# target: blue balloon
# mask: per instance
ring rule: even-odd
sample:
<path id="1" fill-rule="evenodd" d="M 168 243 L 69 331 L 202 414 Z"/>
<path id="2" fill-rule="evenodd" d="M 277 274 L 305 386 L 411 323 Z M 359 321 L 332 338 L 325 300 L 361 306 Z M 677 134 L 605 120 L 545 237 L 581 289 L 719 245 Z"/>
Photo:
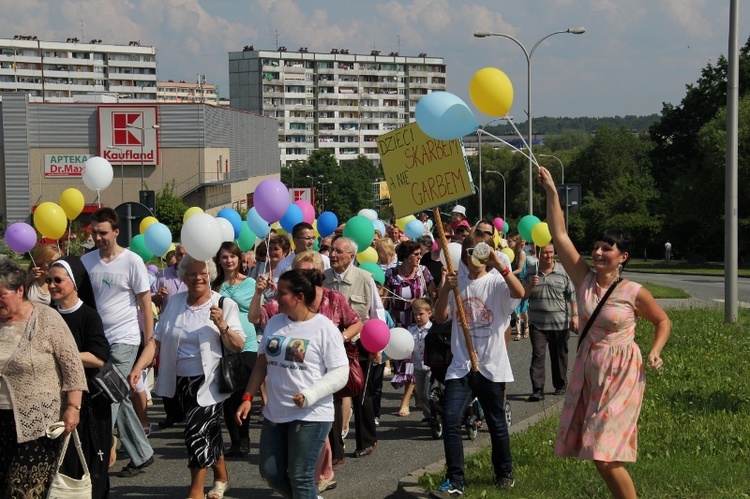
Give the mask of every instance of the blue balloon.
<path id="1" fill-rule="evenodd" d="M 239 213 L 235 210 L 231 208 L 224 208 L 218 212 L 217 217 L 223 218 L 229 221 L 233 227 L 234 233 L 234 238 L 239 238 L 242 231 L 243 222 Z"/>
<path id="2" fill-rule="evenodd" d="M 317 230 L 321 237 L 327 237 L 334 233 L 339 224 L 337 216 L 333 212 L 327 211 L 320 214 L 317 219 Z"/>
<path id="3" fill-rule="evenodd" d="M 375 229 L 375 230 L 380 232 L 381 237 L 385 237 L 386 235 L 385 223 L 381 220 L 379 219 L 375 219 L 377 220 L 373 220 L 373 225 Z"/>
<path id="4" fill-rule="evenodd" d="M 144 234 L 144 240 L 146 248 L 155 255 L 160 256 L 165 254 L 169 249 L 172 243 L 172 235 L 170 229 L 165 225 L 161 223 L 154 223 L 149 226 Z"/>
<path id="5" fill-rule="evenodd" d="M 291 234 L 293 230 L 294 226 L 303 221 L 303 214 L 301 208 L 292 203 L 288 206 L 286 214 L 279 220 L 279 222 L 282 228 L 286 231 Z"/>
<path id="6" fill-rule="evenodd" d="M 417 219 L 413 219 L 408 222 L 405 227 L 404 234 L 411 239 L 415 240 L 423 235 L 425 229 L 424 225 L 421 221 Z"/>
<path id="7" fill-rule="evenodd" d="M 262 238 L 266 237 L 270 231 L 270 226 L 258 213 L 255 207 L 252 207 L 247 214 L 246 224 L 257 237 Z"/>
<path id="8" fill-rule="evenodd" d="M 418 126 L 426 135 L 439 140 L 454 140 L 475 132 L 478 126 L 477 120 L 465 102 L 457 96 L 448 92 L 436 91 L 428 94 L 421 98 L 417 104 L 415 111 L 415 116 Z"/>

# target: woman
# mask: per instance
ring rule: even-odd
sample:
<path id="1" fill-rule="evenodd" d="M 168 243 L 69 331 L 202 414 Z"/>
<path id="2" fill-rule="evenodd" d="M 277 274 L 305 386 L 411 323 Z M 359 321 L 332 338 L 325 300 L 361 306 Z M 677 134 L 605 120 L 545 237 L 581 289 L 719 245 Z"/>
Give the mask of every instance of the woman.
<path id="1" fill-rule="evenodd" d="M 630 243 L 629 235 L 618 229 L 605 230 L 598 236 L 592 252 L 593 269 L 583 260 L 566 233 L 564 220 L 554 182 L 548 170 L 540 166 L 538 177 L 547 195 L 547 219 L 560 260 L 577 289 L 580 324 L 586 324 L 609 289 L 615 287 L 591 326 L 587 335 L 581 339 L 565 399 L 555 449 L 556 456 L 591 459 L 614 497 L 636 498 L 634 485 L 623 463 L 636 461 L 637 451 L 637 426 L 645 385 L 645 376 L 641 352 L 634 340 L 636 322 L 640 316 L 655 325 L 654 342 L 647 357 L 652 369 L 659 369 L 663 364 L 660 354 L 668 339 L 671 327 L 668 317 L 656 302 L 650 292 L 638 284 L 621 278 L 622 267 L 629 261 Z"/>
<path id="2" fill-rule="evenodd" d="M 225 457 L 244 457 L 248 455 L 250 450 L 249 435 L 249 421 L 245 421 L 242 426 L 237 426 L 234 421 L 234 415 L 241 401 L 243 390 L 255 361 L 258 349 L 255 327 L 248 319 L 249 306 L 255 293 L 255 279 L 244 276 L 241 272 L 242 252 L 236 244 L 230 241 L 222 243 L 215 258 L 218 268 L 218 276 L 213 282 L 213 290 L 235 302 L 238 306 L 242 328 L 247 338 L 242 351 L 243 362 L 247 368 L 248 376 L 243 382 L 240 388 L 225 401 L 223 407 L 224 419 L 231 441 L 230 447 L 225 453 Z"/>
<path id="3" fill-rule="evenodd" d="M 285 236 L 273 235 L 269 240 L 266 259 L 262 261 L 259 260 L 248 275 L 257 281 L 259 276 L 263 274 L 272 276 L 274 282 L 278 281 L 278 277 L 277 268 L 280 261 L 287 257 L 291 249 L 291 244 L 289 239 Z"/>
<path id="4" fill-rule="evenodd" d="M 378 264 L 384 272 L 389 269 L 397 266 L 398 261 L 394 244 L 390 238 L 378 239 L 372 244 L 377 253 L 378 257 Z"/>
<path id="5" fill-rule="evenodd" d="M 50 293 L 46 281 L 50 264 L 61 257 L 61 254 L 56 246 L 52 244 L 41 244 L 32 252 L 33 260 L 35 266 L 30 268 L 27 276 L 26 287 L 27 298 L 34 304 L 43 305 L 51 305 L 51 300 Z"/>
<path id="6" fill-rule="evenodd" d="M 75 429 L 79 422 L 83 391 L 87 389 L 85 374 L 75 342 L 59 313 L 47 306 L 36 306 L 25 298 L 26 271 L 7 258 L 0 260 L 0 489 L 4 497 L 43 497 L 56 467 L 59 442 L 47 438 L 46 431 L 48 425 L 63 420 L 67 434 Z"/>
<path id="7" fill-rule="evenodd" d="M 213 468 L 214 484 L 207 497 L 211 499 L 221 499 L 228 486 L 228 477 L 224 458 L 220 422 L 221 406 L 230 394 L 220 393 L 218 375 L 219 361 L 222 355 L 222 347 L 231 352 L 239 352 L 244 346 L 246 339 L 239 316 L 237 305 L 230 299 L 223 299 L 223 307 L 219 307 L 221 296 L 211 290 L 210 283 L 218 275 L 213 260 L 198 261 L 186 254 L 178 266 L 178 275 L 187 286 L 187 291 L 172 296 L 160 318 L 154 333 L 129 375 L 130 384 L 134 387 L 140 378 L 142 370 L 151 365 L 157 355 L 160 360 L 160 371 L 154 391 L 162 396 L 177 397 L 186 414 L 186 423 L 184 435 L 191 478 L 189 497 L 195 499 L 204 498 L 204 482 L 208 466 Z"/>
<path id="8" fill-rule="evenodd" d="M 259 461 L 261 475 L 276 492 L 287 498 L 316 498 L 318 493 L 315 483 L 315 466 L 334 417 L 333 394 L 345 386 L 348 378 L 349 365 L 339 329 L 325 316 L 315 312 L 315 303 L 324 278 L 319 270 L 296 270 L 287 271 L 279 278 L 277 296 L 279 313 L 271 318 L 265 328 L 257 362 L 250 379 L 237 415 L 238 424 L 248 417 L 253 396 L 265 378 L 268 399 L 264 412 Z M 290 351 L 290 346 L 302 342 L 304 349 L 304 358 L 298 362 L 300 348 Z"/>
<path id="9" fill-rule="evenodd" d="M 91 474 L 92 488 L 92 498 L 106 498 L 109 494 L 109 482 L 108 463 L 99 457 L 109 452 L 112 444 L 111 404 L 103 394 L 92 399 L 90 395 L 97 392 L 91 380 L 108 359 L 110 346 L 105 336 L 102 321 L 97 311 L 84 303 L 79 296 L 79 289 L 91 286 L 88 273 L 78 257 L 69 256 L 53 262 L 49 269 L 48 286 L 56 307 L 72 334 L 79 351 L 80 360 L 84 366 L 89 392 L 83 394 L 78 431 L 87 465 Z M 70 445 L 61 471 L 68 476 L 79 477 L 83 472 L 78 454 L 74 447 Z"/>
<path id="10" fill-rule="evenodd" d="M 421 247 L 419 243 L 410 240 L 400 243 L 397 249 L 397 256 L 400 263 L 397 267 L 387 270 L 385 276 L 385 287 L 391 292 L 391 298 L 388 302 L 387 308 L 397 326 L 407 330 L 414 322 L 411 305 L 417 298 L 428 298 L 433 302 L 437 291 L 429 270 L 421 264 Z M 396 388 L 405 387 L 398 416 L 405 417 L 410 414 L 409 405 L 415 382 L 412 359 L 408 359 L 396 363 L 396 373 L 391 382 Z"/>
<path id="11" fill-rule="evenodd" d="M 525 242 L 519 234 L 512 235 L 508 242 L 510 247 L 514 252 L 515 256 L 512 262 L 512 272 L 519 280 L 523 280 L 526 274 L 527 255 L 524 249 Z M 528 338 L 530 333 L 528 317 L 528 311 L 529 301 L 526 299 L 521 301 L 515 312 L 515 319 L 514 321 L 516 329 L 516 334 L 513 339 L 518 342 L 523 338 Z"/>

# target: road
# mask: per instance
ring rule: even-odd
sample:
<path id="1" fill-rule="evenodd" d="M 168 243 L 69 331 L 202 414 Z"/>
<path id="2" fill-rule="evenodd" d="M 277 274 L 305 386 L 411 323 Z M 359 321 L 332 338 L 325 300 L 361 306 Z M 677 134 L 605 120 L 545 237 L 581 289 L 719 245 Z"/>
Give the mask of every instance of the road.
<path id="1" fill-rule="evenodd" d="M 649 282 L 660 285 L 682 289 L 692 295 L 694 299 L 712 303 L 720 304 L 724 302 L 724 276 L 683 275 L 677 274 L 658 274 L 631 272 L 625 272 L 624 276 L 636 282 Z M 750 278 L 739 278 L 738 283 L 738 298 L 742 307 L 750 307 Z"/>

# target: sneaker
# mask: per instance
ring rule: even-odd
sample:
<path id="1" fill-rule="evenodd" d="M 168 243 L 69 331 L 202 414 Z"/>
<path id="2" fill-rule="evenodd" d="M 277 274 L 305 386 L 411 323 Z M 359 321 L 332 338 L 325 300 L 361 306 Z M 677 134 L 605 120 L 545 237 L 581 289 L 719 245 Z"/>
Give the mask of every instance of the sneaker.
<path id="1" fill-rule="evenodd" d="M 317 488 L 319 493 L 322 493 L 326 491 L 335 489 L 337 485 L 336 481 L 332 479 L 321 479 L 318 484 Z"/>
<path id="2" fill-rule="evenodd" d="M 510 489 L 514 487 L 515 483 L 515 479 L 512 475 L 507 477 L 506 477 L 496 480 L 496 485 L 499 489 L 504 490 Z"/>
<path id="3" fill-rule="evenodd" d="M 563 388 L 559 388 L 555 389 L 554 394 L 554 395 L 559 396 L 565 395 L 566 391 L 566 389 L 564 386 Z"/>
<path id="4" fill-rule="evenodd" d="M 530 402 L 536 402 L 544 400 L 545 396 L 542 390 L 534 390 L 533 393 L 526 399 Z"/>
<path id="5" fill-rule="evenodd" d="M 139 466 L 135 466 L 132 461 L 127 464 L 118 474 L 119 477 L 126 478 L 135 476 L 143 472 L 145 468 L 153 464 L 154 460 L 153 456 Z"/>
<path id="6" fill-rule="evenodd" d="M 375 426 L 378 427 L 380 426 L 380 419 L 379 417 L 375 417 L 374 420 Z"/>
<path id="7" fill-rule="evenodd" d="M 445 499 L 459 497 L 463 495 L 465 487 L 461 486 L 454 486 L 449 480 L 445 480 L 437 489 L 430 492 L 430 497 L 441 499 Z"/>

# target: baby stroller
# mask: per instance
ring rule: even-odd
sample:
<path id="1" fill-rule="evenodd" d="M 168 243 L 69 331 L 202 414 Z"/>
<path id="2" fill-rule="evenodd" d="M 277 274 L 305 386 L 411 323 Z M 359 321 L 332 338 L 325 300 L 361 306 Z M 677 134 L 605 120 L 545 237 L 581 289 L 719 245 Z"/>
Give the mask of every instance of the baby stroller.
<path id="1" fill-rule="evenodd" d="M 431 368 L 430 410 L 432 415 L 429 422 L 432 438 L 437 439 L 442 438 L 443 430 L 442 422 L 443 414 L 443 402 L 445 375 L 453 357 L 450 348 L 452 320 L 442 324 L 434 324 L 425 338 L 425 364 Z M 475 397 L 467 407 L 463 425 L 470 440 L 474 440 L 484 419 L 481 406 Z M 504 404 L 506 423 L 510 427 L 512 418 L 510 403 L 506 400 Z"/>

